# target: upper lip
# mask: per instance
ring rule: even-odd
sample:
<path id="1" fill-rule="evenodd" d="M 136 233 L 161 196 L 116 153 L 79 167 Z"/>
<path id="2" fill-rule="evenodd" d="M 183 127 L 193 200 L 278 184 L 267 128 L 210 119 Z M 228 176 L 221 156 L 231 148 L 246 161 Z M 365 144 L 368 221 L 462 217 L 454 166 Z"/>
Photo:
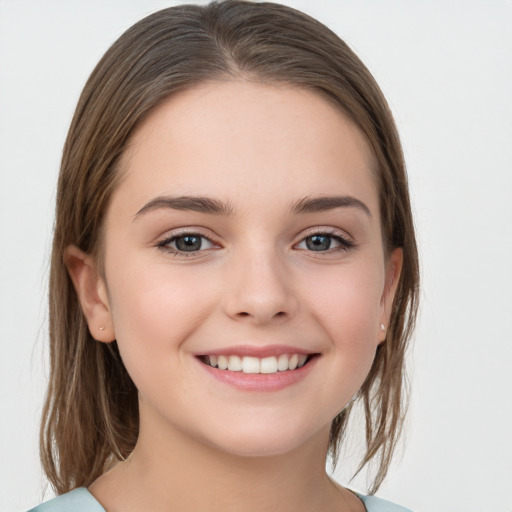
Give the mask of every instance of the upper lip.
<path id="1" fill-rule="evenodd" d="M 309 355 L 318 353 L 314 351 L 296 347 L 285 345 L 252 345 L 247 344 L 243 345 L 236 345 L 197 353 L 196 356 L 205 356 L 236 355 L 240 357 L 245 357 L 243 356 L 262 358 L 274 356 L 277 357 L 284 354 L 300 354 Z"/>

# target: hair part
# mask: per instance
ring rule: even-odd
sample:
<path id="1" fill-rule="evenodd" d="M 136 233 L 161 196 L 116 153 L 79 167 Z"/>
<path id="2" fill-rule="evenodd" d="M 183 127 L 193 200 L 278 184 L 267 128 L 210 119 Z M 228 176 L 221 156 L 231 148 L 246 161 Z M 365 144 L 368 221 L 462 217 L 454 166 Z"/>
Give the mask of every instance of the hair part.
<path id="1" fill-rule="evenodd" d="M 50 378 L 41 429 L 41 460 L 49 480 L 58 494 L 89 485 L 117 460 L 125 459 L 135 447 L 139 424 L 137 391 L 121 360 L 116 342 L 109 344 L 96 342 L 89 332 L 63 259 L 64 249 L 72 243 L 101 260 L 102 225 L 109 200 L 121 176 L 119 164 L 135 128 L 159 104 L 177 92 L 207 81 L 241 79 L 269 83 L 282 83 L 316 91 L 341 108 L 366 137 L 377 164 L 376 172 L 384 246 L 388 255 L 394 248 L 403 247 L 403 266 L 385 342 L 379 346 L 370 372 L 356 399 L 364 405 L 366 432 L 366 452 L 359 469 L 376 460 L 378 469 L 369 492 L 375 492 L 386 475 L 402 425 L 406 406 L 405 353 L 414 326 L 418 297 L 418 259 L 404 161 L 397 131 L 386 101 L 371 74 L 347 45 L 333 32 L 309 16 L 279 4 L 228 0 L 203 6 L 186 5 L 160 10 L 132 26 L 111 46 L 92 73 L 80 97 L 65 144 L 58 185 L 55 228 L 51 264 L 49 300 L 50 328 Z M 329 447 L 335 461 L 352 410 L 349 405 L 333 420 Z"/>

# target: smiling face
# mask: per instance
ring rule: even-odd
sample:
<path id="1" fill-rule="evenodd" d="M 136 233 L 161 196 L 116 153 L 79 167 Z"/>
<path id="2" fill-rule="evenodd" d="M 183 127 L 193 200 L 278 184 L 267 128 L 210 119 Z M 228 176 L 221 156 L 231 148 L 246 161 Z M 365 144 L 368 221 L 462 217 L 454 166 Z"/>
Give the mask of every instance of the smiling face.
<path id="1" fill-rule="evenodd" d="M 330 423 L 363 384 L 371 367 L 376 349 L 385 336 L 379 324 L 387 324 L 402 259 L 399 249 L 385 260 L 380 227 L 378 196 L 372 169 L 373 159 L 363 136 L 341 112 L 314 93 L 295 88 L 239 82 L 206 83 L 175 96 L 157 108 L 138 128 L 122 160 L 122 180 L 113 195 L 104 223 L 104 276 L 92 284 L 92 263 L 72 248 L 66 258 L 93 336 L 104 342 L 116 338 L 125 365 L 139 391 L 141 426 L 139 443 L 178 435 L 238 455 L 273 455 L 292 450 L 317 434 L 327 439 Z"/>

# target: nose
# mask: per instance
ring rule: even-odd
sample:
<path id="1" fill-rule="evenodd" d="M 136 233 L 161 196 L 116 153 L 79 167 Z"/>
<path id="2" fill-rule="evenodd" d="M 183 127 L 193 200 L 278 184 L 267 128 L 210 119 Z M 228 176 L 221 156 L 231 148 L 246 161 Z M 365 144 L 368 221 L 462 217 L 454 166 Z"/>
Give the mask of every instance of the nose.
<path id="1" fill-rule="evenodd" d="M 285 264 L 275 253 L 260 253 L 242 257 L 236 263 L 232 262 L 228 277 L 229 283 L 225 288 L 224 309 L 227 315 L 238 321 L 243 321 L 259 325 L 285 322 L 295 315 L 298 307 L 298 302 L 293 290 L 291 279 Z"/>

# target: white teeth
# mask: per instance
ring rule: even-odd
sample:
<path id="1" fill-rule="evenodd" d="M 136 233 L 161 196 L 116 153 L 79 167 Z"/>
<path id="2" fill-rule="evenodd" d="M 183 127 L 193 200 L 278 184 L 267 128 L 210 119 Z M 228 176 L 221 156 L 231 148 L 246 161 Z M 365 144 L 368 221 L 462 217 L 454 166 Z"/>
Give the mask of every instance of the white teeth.
<path id="1" fill-rule="evenodd" d="M 242 371 L 245 373 L 252 373 L 250 374 L 260 373 L 260 361 L 258 358 L 254 357 L 243 357 L 242 362 Z M 235 356 L 230 356 L 233 357 L 237 357 Z"/>
<path id="2" fill-rule="evenodd" d="M 290 358 L 289 365 L 289 369 L 292 370 L 296 369 L 298 364 L 298 356 L 299 355 L 295 354 Z"/>
<path id="3" fill-rule="evenodd" d="M 263 373 L 276 373 L 278 369 L 278 366 L 276 357 L 268 357 L 262 359 L 260 365 L 260 372 Z"/>
<path id="4" fill-rule="evenodd" d="M 230 356 L 228 362 L 228 370 L 233 371 L 238 371 L 242 370 L 242 359 L 238 356 L 234 355 L 236 356 Z"/>
<path id="5" fill-rule="evenodd" d="M 217 367 L 221 370 L 227 370 L 237 372 L 241 371 L 248 374 L 270 374 L 290 370 L 294 370 L 301 367 L 306 363 L 308 356 L 304 354 L 284 354 L 277 357 L 273 356 L 260 359 L 260 358 L 246 356 L 242 357 L 236 355 L 228 356 L 222 355 L 216 356 L 212 355 L 205 358 L 205 362 L 213 367 Z"/>
<path id="6" fill-rule="evenodd" d="M 218 357 L 218 368 L 222 370 L 226 370 L 228 367 L 228 358 L 225 356 L 221 356 L 223 355 L 219 356 Z"/>
<path id="7" fill-rule="evenodd" d="M 283 371 L 288 370 L 289 357 L 285 354 L 281 355 L 280 355 L 277 361 L 277 367 L 278 371 Z"/>

